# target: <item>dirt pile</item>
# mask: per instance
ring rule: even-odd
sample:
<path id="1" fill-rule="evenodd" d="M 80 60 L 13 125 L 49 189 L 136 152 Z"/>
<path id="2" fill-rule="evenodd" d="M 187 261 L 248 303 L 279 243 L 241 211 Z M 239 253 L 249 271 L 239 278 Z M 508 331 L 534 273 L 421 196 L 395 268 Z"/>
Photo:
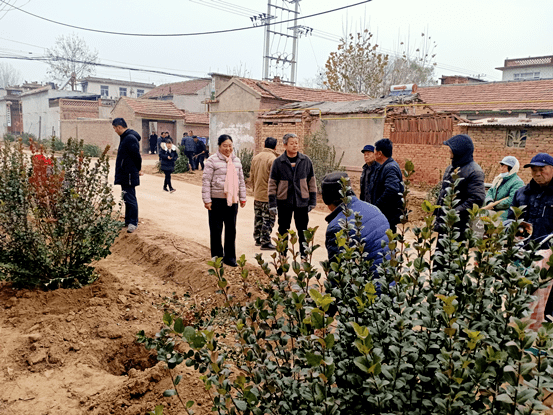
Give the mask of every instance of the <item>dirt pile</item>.
<path id="1" fill-rule="evenodd" d="M 202 308 L 208 309 L 221 300 L 215 292 L 217 288 L 215 278 L 208 275 L 209 250 L 204 247 L 171 238 L 146 222 L 142 223 L 140 232 L 133 234 L 122 233 L 112 248 L 112 255 L 97 264 L 98 280 L 88 287 L 76 290 L 58 290 L 50 292 L 21 290 L 13 290 L 6 282 L 0 285 L 0 387 L 0 414 L 16 413 L 20 415 L 55 414 L 144 414 L 162 402 L 166 408 L 164 414 L 180 413 L 182 407 L 176 406 L 176 397 L 162 398 L 163 391 L 172 387 L 163 363 L 157 363 L 156 357 L 135 341 L 137 332 L 143 330 L 151 337 L 162 327 L 162 317 L 165 310 L 193 314 L 190 310 Z M 182 366 L 177 369 L 184 375 L 180 388 L 186 400 L 192 399 L 198 403 L 193 409 L 200 414 L 210 412 L 208 395 L 194 370 Z M 225 273 L 231 283 L 237 283 L 239 277 L 235 269 Z"/>

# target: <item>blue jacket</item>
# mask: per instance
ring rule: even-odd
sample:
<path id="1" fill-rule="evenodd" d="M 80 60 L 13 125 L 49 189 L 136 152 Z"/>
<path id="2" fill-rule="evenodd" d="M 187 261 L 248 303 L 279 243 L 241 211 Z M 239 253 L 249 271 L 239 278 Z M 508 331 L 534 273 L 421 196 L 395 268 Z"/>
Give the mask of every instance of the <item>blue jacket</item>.
<path id="1" fill-rule="evenodd" d="M 195 153 L 196 146 L 194 140 L 191 136 L 186 136 L 182 138 L 181 145 L 184 145 L 185 147 L 185 152 Z"/>
<path id="2" fill-rule="evenodd" d="M 142 159 L 141 155 L 139 142 L 141 138 L 137 132 L 131 129 L 126 129 L 120 137 L 120 142 L 117 154 L 115 169 L 115 185 L 134 186 L 140 185 L 139 174 L 141 170 Z"/>
<path id="3" fill-rule="evenodd" d="M 533 225 L 533 231 L 530 239 L 537 239 L 543 236 L 553 233 L 553 180 L 545 187 L 541 187 L 532 179 L 527 185 L 521 188 L 516 192 L 511 206 L 521 207 L 522 206 L 527 206 L 522 216 L 523 220 Z M 514 212 L 509 209 L 508 219 L 515 219 Z"/>
<path id="4" fill-rule="evenodd" d="M 375 205 L 386 217 L 390 225 L 397 225 L 400 221 L 403 206 L 401 193 L 404 191 L 404 187 L 402 173 L 398 163 L 390 157 L 381 165 L 377 167 L 373 174 L 373 185 L 372 192 L 370 197 L 371 203 Z"/>
<path id="5" fill-rule="evenodd" d="M 354 212 L 358 212 L 362 217 L 362 223 L 361 236 L 362 240 L 365 244 L 364 248 L 364 252 L 368 254 L 365 259 L 374 261 L 371 269 L 376 276 L 376 267 L 382 262 L 383 258 L 389 251 L 388 244 L 389 240 L 386 234 L 389 224 L 386 218 L 378 208 L 368 203 L 361 201 L 352 195 L 350 207 Z M 340 252 L 340 248 L 336 245 L 336 233 L 341 230 L 340 221 L 345 220 L 344 209 L 344 205 L 342 204 L 324 219 L 329 223 L 326 232 L 326 239 L 325 243 L 329 259 L 332 262 L 337 254 Z M 355 230 L 351 230 L 351 235 L 355 237 Z M 380 246 L 383 240 L 385 243 L 385 247 Z M 353 221 L 354 217 L 347 219 Z"/>
<path id="6" fill-rule="evenodd" d="M 175 162 L 178 158 L 178 153 L 175 145 L 172 146 L 171 150 L 168 150 L 166 143 L 161 143 L 160 148 L 159 156 L 160 162 L 160 167 L 162 171 L 174 171 Z M 171 160 L 167 159 L 171 156 Z"/>

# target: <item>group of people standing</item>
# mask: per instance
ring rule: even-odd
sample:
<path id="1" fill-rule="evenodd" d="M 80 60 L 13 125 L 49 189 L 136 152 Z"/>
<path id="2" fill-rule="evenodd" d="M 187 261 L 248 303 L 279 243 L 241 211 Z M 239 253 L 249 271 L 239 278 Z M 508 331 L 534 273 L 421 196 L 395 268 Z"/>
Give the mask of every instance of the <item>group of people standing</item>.
<path id="1" fill-rule="evenodd" d="M 184 146 L 184 153 L 188 160 L 189 166 L 189 171 L 192 172 L 199 169 L 200 165 L 202 170 L 204 170 L 204 159 L 210 155 L 207 149 L 206 144 L 195 135 L 194 135 L 192 129 L 188 132 L 184 132 L 181 141 L 181 146 Z"/>

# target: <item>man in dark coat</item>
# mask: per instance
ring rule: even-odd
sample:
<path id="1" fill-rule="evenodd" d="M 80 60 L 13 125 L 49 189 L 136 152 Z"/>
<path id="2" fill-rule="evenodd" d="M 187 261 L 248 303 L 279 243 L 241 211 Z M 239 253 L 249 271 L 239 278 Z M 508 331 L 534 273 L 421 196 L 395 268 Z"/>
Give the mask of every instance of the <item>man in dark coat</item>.
<path id="1" fill-rule="evenodd" d="M 117 154 L 115 169 L 115 185 L 121 185 L 122 191 L 122 197 L 125 204 L 125 223 L 128 233 L 132 233 L 137 229 L 138 221 L 138 205 L 136 197 L 135 187 L 140 184 L 139 176 L 142 175 L 141 169 L 142 161 L 139 142 L 141 138 L 137 132 L 128 128 L 124 118 L 115 118 L 112 122 L 113 129 L 120 137 L 120 142 Z"/>
<path id="2" fill-rule="evenodd" d="M 195 152 L 195 148 L 196 148 L 193 136 L 187 135 L 182 137 L 183 138 L 182 142 L 185 148 L 184 149 L 184 153 L 185 155 L 188 159 L 190 167 L 190 171 L 196 170 L 196 165 L 194 159 Z"/>
<path id="3" fill-rule="evenodd" d="M 361 152 L 363 153 L 365 162 L 362 172 L 360 180 L 360 199 L 366 202 L 371 203 L 371 198 L 370 198 L 374 182 L 375 173 L 379 165 L 375 162 L 374 146 L 370 145 L 365 145 Z"/>
<path id="4" fill-rule="evenodd" d="M 390 225 L 390 229 L 395 233 L 402 214 L 403 205 L 402 200 L 402 195 L 404 188 L 402 173 L 399 164 L 392 158 L 393 148 L 392 142 L 388 139 L 380 139 L 375 144 L 375 160 L 379 165 L 376 171 L 370 200 L 386 217 Z"/>
<path id="5" fill-rule="evenodd" d="M 526 225 L 531 234 L 530 238 L 539 241 L 553 232 L 553 157 L 546 153 L 540 153 L 533 157 L 530 163 L 524 165 L 524 169 L 530 167 L 532 171 L 532 180 L 525 186 L 521 188 L 516 192 L 511 206 L 521 207 L 526 206 L 521 218 L 532 227 Z M 515 219 L 514 211 L 509 210 L 508 219 Z"/>
<path id="6" fill-rule="evenodd" d="M 316 206 L 317 189 L 313 166 L 310 158 L 299 152 L 299 140 L 296 134 L 286 134 L 283 138 L 285 152 L 274 161 L 270 172 L 268 188 L 269 208 L 272 212 L 278 215 L 278 231 L 280 235 L 285 235 L 290 228 L 292 215 L 294 218 L 300 244 L 300 256 L 305 257 L 305 249 L 303 245 L 305 241 L 304 231 L 307 230 L 309 219 L 308 213 Z"/>
<path id="7" fill-rule="evenodd" d="M 347 195 L 351 197 L 351 202 L 348 207 L 362 216 L 362 228 L 360 232 L 360 239 L 364 244 L 365 260 L 374 260 L 370 270 L 376 275 L 376 268 L 382 262 L 384 257 L 389 251 L 388 244 L 389 240 L 386 234 L 389 224 L 386 218 L 378 208 L 368 203 L 361 201 L 355 197 L 355 193 L 350 189 Z M 342 187 L 341 178 L 344 177 L 349 181 L 348 173 L 336 172 L 325 176 L 321 184 L 322 196 L 324 202 L 332 212 L 325 219 L 328 223 L 325 243 L 328 254 L 329 261 L 333 261 L 338 253 L 345 248 L 337 247 L 336 238 L 336 233 L 341 230 L 340 221 L 345 220 L 344 210 L 345 208 L 340 191 Z M 355 230 L 351 229 L 351 233 L 352 237 L 357 238 Z M 353 216 L 349 218 L 352 224 L 354 220 Z M 382 248 L 382 241 L 386 242 Z"/>
<path id="8" fill-rule="evenodd" d="M 157 143 L 158 137 L 155 131 L 152 131 L 151 135 L 149 137 L 150 153 L 152 154 L 156 154 L 157 150 Z"/>
<path id="9" fill-rule="evenodd" d="M 460 216 L 460 220 L 455 226 L 460 230 L 462 240 L 469 223 L 469 214 L 468 210 L 472 208 L 474 203 L 481 207 L 486 195 L 484 183 L 485 174 L 479 165 L 473 160 L 474 146 L 471 138 L 467 135 L 457 135 L 442 143 L 449 147 L 451 163 L 446 169 L 443 178 L 441 190 L 439 194 L 437 203 L 440 207 L 443 205 L 447 190 L 454 182 L 452 176 L 455 170 L 458 169 L 458 176 L 462 179 L 456 188 L 458 203 L 454 208 Z M 440 209 L 436 211 L 436 230 L 441 233 L 443 211 Z"/>

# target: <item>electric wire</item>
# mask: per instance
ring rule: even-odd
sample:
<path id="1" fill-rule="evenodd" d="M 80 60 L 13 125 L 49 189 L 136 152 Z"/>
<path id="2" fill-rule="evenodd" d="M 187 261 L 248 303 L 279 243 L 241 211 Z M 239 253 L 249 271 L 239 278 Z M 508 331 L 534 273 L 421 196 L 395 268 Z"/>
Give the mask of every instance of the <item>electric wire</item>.
<path id="1" fill-rule="evenodd" d="M 0 0 L 0 2 L 5 4 L 19 11 L 45 21 L 55 24 L 80 30 L 106 34 L 125 36 L 148 37 L 179 37 L 194 36 L 218 34 L 242 31 L 249 30 L 265 26 L 266 24 L 255 26 L 251 26 L 238 28 L 204 32 L 184 33 L 162 34 L 130 33 L 109 31 L 82 27 L 52 20 L 32 13 L 13 5 L 10 5 L 7 0 Z M 296 17 L 295 19 L 300 20 L 314 17 L 346 9 L 370 2 L 371 0 L 364 0 L 360 2 L 320 12 L 305 16 Z M 282 21 L 276 23 L 288 23 L 295 20 L 293 19 Z"/>

